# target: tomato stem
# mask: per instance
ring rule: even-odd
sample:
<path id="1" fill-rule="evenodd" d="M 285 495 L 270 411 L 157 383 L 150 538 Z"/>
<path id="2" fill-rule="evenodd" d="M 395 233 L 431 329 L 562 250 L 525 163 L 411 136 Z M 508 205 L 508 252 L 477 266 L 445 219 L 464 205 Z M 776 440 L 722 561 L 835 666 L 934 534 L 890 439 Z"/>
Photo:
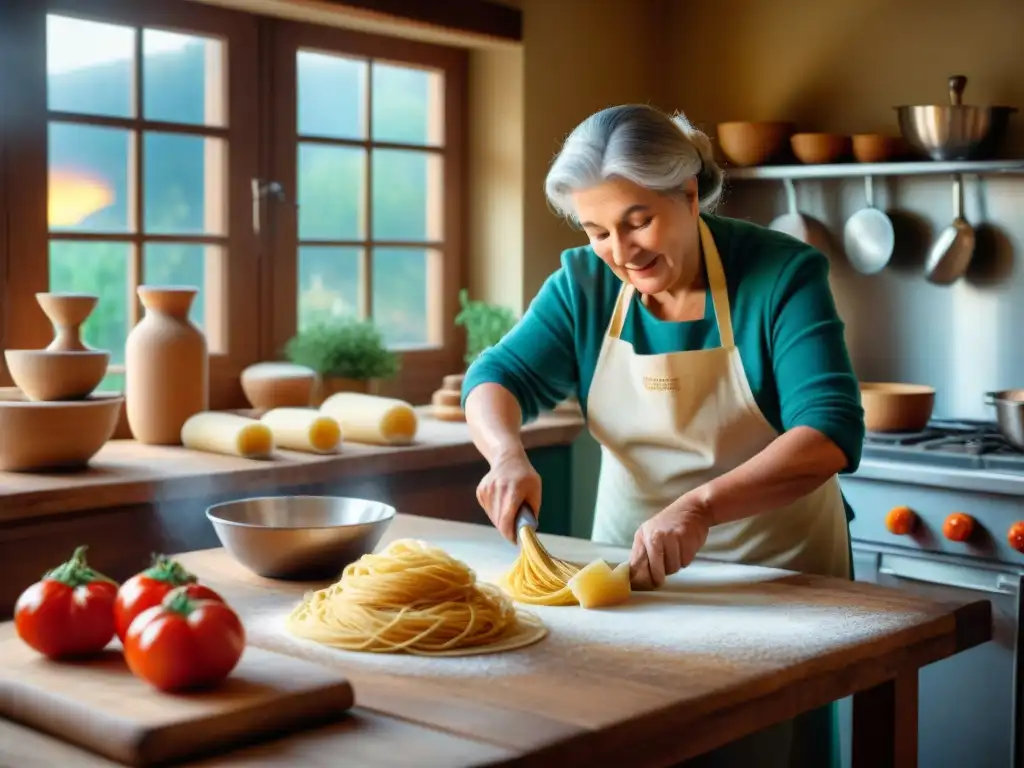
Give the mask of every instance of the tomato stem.
<path id="1" fill-rule="evenodd" d="M 162 604 L 167 611 L 181 614 L 182 616 L 187 617 L 196 607 L 196 602 L 189 597 L 187 584 L 175 588 L 164 597 Z"/>
<path id="2" fill-rule="evenodd" d="M 87 545 L 80 545 L 74 551 L 70 559 L 45 574 L 44 579 L 61 582 L 72 588 L 83 586 L 96 582 L 104 582 L 116 584 L 114 580 L 99 572 L 88 565 L 86 557 Z"/>
<path id="3" fill-rule="evenodd" d="M 155 554 L 151 566 L 144 572 L 147 577 L 155 580 L 165 582 L 175 587 L 197 583 L 197 577 L 173 559 L 161 554 Z"/>

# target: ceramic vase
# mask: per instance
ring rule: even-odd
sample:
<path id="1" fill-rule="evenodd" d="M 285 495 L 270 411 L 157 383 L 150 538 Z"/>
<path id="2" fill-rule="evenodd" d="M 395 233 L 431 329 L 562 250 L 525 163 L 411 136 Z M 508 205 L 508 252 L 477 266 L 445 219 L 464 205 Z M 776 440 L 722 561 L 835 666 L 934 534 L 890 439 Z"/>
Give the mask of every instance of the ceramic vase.
<path id="1" fill-rule="evenodd" d="M 52 352 L 83 352 L 92 349 L 81 340 L 81 327 L 91 314 L 98 302 L 97 295 L 41 292 L 36 294 L 38 304 L 53 326 L 54 337 L 45 350 Z"/>
<path id="2" fill-rule="evenodd" d="M 194 414 L 208 409 L 208 352 L 205 336 L 189 319 L 188 314 L 197 293 L 197 288 L 140 286 L 137 293 L 146 312 L 142 320 L 133 328 L 128 337 L 125 356 L 126 375 L 125 388 L 127 419 L 134 438 L 141 443 L 156 445 L 177 445 L 181 443 L 180 432 L 185 421 Z"/>

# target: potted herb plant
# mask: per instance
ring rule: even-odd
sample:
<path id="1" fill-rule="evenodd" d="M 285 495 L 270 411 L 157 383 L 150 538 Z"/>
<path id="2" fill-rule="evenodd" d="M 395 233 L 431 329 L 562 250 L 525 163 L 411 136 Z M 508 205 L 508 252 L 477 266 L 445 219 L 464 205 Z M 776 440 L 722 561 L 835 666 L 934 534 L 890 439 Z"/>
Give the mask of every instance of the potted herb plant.
<path id="1" fill-rule="evenodd" d="M 302 330 L 287 342 L 284 351 L 285 357 L 292 363 L 309 367 L 317 373 L 319 382 L 314 400 L 317 405 L 332 394 L 343 391 L 368 393 L 374 380 L 391 378 L 398 373 L 400 366 L 398 355 L 388 349 L 378 328 L 371 320 L 344 319 L 332 322 L 317 324 Z"/>
<path id="2" fill-rule="evenodd" d="M 464 360 L 468 367 L 483 351 L 494 345 L 515 326 L 517 319 L 513 312 L 505 307 L 478 300 L 470 300 L 466 289 L 461 289 L 459 296 L 461 309 L 455 319 L 455 324 L 463 327 L 467 335 L 467 349 Z"/>

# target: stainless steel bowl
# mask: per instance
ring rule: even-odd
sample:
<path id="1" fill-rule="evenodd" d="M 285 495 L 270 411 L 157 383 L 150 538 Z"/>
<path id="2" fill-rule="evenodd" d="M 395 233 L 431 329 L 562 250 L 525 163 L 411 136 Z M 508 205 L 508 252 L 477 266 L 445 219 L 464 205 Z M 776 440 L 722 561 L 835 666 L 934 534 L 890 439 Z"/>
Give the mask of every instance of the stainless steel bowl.
<path id="1" fill-rule="evenodd" d="M 1017 108 L 1001 106 L 971 106 L 962 104 L 963 91 L 968 79 L 960 74 L 949 78 L 950 105 L 896 106 L 899 129 L 904 139 L 918 152 L 936 161 L 977 160 L 989 158 L 997 152 L 1005 137 L 1010 116 L 1016 112 Z"/>
<path id="2" fill-rule="evenodd" d="M 278 496 L 253 498 L 222 503 L 208 507 L 206 514 L 223 546 L 241 564 L 259 576 L 282 580 L 320 580 L 338 578 L 345 567 L 363 555 L 372 552 L 395 517 L 396 509 L 381 502 L 356 498 L 321 496 Z"/>

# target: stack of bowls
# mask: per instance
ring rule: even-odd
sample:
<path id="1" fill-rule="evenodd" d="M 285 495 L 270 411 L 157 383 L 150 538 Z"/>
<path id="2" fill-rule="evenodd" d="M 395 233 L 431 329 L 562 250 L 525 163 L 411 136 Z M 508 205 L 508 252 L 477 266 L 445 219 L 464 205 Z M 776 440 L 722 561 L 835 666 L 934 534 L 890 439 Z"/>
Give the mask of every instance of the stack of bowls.
<path id="1" fill-rule="evenodd" d="M 0 390 L 0 470 L 19 471 L 74 468 L 86 465 L 115 432 L 123 403 L 122 395 L 93 394 L 108 370 L 109 352 L 91 349 L 82 342 L 79 329 L 96 306 L 98 298 L 93 295 L 42 293 L 36 299 L 54 326 L 55 337 L 46 349 L 17 349 L 4 351 L 7 369 L 16 387 Z"/>

